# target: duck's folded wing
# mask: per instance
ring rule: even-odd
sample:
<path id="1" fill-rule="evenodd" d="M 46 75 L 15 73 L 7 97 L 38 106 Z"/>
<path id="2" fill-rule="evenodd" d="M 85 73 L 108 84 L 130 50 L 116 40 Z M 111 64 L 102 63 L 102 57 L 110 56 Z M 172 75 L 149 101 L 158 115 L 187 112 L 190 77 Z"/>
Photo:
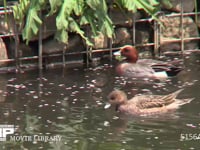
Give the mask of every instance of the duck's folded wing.
<path id="1" fill-rule="evenodd" d="M 137 61 L 139 62 L 137 63 L 144 64 L 145 64 L 152 67 L 156 72 L 162 71 L 171 72 L 169 71 L 180 72 L 182 69 L 182 67 L 180 67 L 180 64 L 184 61 L 180 60 L 175 60 L 170 62 L 166 62 L 158 60 L 148 59 L 142 59 Z"/>
<path id="2" fill-rule="evenodd" d="M 165 106 L 171 104 L 173 101 L 174 103 L 175 98 L 174 100 L 174 95 L 170 95 L 172 94 L 164 96 L 154 95 L 148 95 L 148 96 L 146 95 L 135 97 L 137 100 L 134 102 L 136 102 L 136 106 L 141 109 L 156 108 Z"/>
<path id="3" fill-rule="evenodd" d="M 131 64 L 130 66 L 126 67 L 125 71 L 124 69 L 124 74 L 126 74 L 126 76 L 131 77 L 141 77 L 152 76 L 153 73 L 155 73 L 153 69 L 149 66 L 141 64 Z"/>
<path id="4" fill-rule="evenodd" d="M 136 62 L 138 63 L 147 65 L 151 66 L 157 64 L 162 64 L 166 62 L 164 62 L 159 60 L 151 59 L 140 59 Z"/>

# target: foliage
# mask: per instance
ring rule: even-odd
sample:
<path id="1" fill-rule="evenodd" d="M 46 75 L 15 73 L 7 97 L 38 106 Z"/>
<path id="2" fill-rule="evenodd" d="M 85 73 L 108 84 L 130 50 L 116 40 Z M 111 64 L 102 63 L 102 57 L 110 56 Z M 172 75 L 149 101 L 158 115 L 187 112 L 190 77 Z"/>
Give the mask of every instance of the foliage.
<path id="1" fill-rule="evenodd" d="M 85 40 L 87 45 L 92 45 L 85 33 L 84 28 L 89 26 L 93 34 L 93 36 L 97 36 L 100 32 L 109 37 L 110 39 L 113 35 L 114 27 L 113 23 L 108 14 L 108 7 L 111 5 L 115 5 L 121 9 L 130 11 L 134 13 L 138 9 L 142 9 L 148 13 L 155 18 L 154 14 L 156 13 L 159 3 L 157 0 L 98 0 L 19 0 L 19 4 L 13 7 L 14 12 L 14 16 L 23 29 L 22 33 L 24 40 L 27 40 L 27 42 L 35 35 L 38 33 L 39 28 L 42 23 L 42 16 L 47 16 L 56 15 L 56 20 L 57 32 L 55 38 L 62 42 L 67 43 L 68 41 L 68 32 L 74 32 L 78 34 Z M 39 13 L 42 12 L 42 15 Z"/>

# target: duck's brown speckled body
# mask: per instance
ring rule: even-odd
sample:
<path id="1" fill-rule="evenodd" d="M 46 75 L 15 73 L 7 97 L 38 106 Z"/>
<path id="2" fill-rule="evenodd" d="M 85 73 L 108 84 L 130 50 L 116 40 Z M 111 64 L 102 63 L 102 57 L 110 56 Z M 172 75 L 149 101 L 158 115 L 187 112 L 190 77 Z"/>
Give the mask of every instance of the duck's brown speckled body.
<path id="1" fill-rule="evenodd" d="M 108 96 L 109 102 L 114 105 L 116 106 L 116 110 L 125 113 L 137 115 L 148 115 L 159 114 L 168 112 L 172 110 L 178 109 L 180 106 L 191 102 L 193 98 L 187 99 L 178 99 L 176 98 L 177 96 L 183 89 L 181 89 L 167 95 L 146 95 L 136 96 L 132 98 L 129 100 L 128 101 L 127 96 L 123 91 L 119 90 L 115 90 L 111 92 Z"/>

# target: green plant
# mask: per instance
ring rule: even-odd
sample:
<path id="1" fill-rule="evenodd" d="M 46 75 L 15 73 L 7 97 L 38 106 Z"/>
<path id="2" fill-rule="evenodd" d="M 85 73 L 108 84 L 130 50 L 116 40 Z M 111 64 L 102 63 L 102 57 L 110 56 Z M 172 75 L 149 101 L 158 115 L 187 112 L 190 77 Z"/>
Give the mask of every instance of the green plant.
<path id="1" fill-rule="evenodd" d="M 85 40 L 87 45 L 92 45 L 89 39 L 86 35 L 84 31 L 84 27 L 89 26 L 93 34 L 93 36 L 97 36 L 100 32 L 109 37 L 110 39 L 113 35 L 114 31 L 114 27 L 113 23 L 108 14 L 108 9 L 109 5 L 114 5 L 119 8 L 123 10 L 127 10 L 133 12 L 133 13 L 137 11 L 137 9 L 142 9 L 148 13 L 155 18 L 154 14 L 156 13 L 159 3 L 157 0 L 97 0 L 20 0 L 18 5 L 13 6 L 14 16 L 17 21 L 21 26 L 23 30 L 22 31 L 23 38 L 28 42 L 32 37 L 38 33 L 39 28 L 42 23 L 42 18 L 41 20 L 40 11 L 42 14 L 42 16 L 47 16 L 56 15 L 56 21 L 57 31 L 55 35 L 55 38 L 62 42 L 67 43 L 68 41 L 68 32 L 74 32 L 78 34 Z"/>

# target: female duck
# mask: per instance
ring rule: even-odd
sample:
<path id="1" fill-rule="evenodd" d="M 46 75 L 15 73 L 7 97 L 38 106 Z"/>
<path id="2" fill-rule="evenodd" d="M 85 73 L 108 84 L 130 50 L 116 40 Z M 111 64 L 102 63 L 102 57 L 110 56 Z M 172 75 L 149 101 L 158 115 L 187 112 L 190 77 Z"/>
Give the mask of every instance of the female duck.
<path id="1" fill-rule="evenodd" d="M 194 99 L 176 99 L 177 95 L 184 89 L 179 89 L 181 90 L 177 90 L 177 91 L 167 95 L 146 95 L 136 96 L 132 98 L 129 100 L 128 101 L 127 96 L 123 91 L 119 90 L 115 90 L 113 91 L 108 95 L 109 103 L 111 103 L 111 105 L 115 105 L 117 111 L 118 111 L 129 114 L 136 115 L 149 115 L 166 113 L 167 112 L 178 109 L 181 105 L 183 105 L 187 103 L 189 103 Z"/>
<path id="2" fill-rule="evenodd" d="M 181 67 L 178 67 L 171 63 L 167 62 L 160 61 L 156 60 L 148 59 L 144 59 L 138 60 L 138 53 L 135 47 L 134 47 L 130 45 L 126 45 L 120 49 L 120 52 L 115 52 L 114 55 L 120 55 L 124 57 L 125 57 L 125 62 L 120 63 L 116 68 L 117 73 L 120 75 L 128 77 L 136 77 L 136 78 L 140 77 L 149 78 L 166 78 L 169 76 L 173 76 L 179 73 L 182 69 Z M 172 63 L 177 63 L 178 61 L 174 62 Z"/>

